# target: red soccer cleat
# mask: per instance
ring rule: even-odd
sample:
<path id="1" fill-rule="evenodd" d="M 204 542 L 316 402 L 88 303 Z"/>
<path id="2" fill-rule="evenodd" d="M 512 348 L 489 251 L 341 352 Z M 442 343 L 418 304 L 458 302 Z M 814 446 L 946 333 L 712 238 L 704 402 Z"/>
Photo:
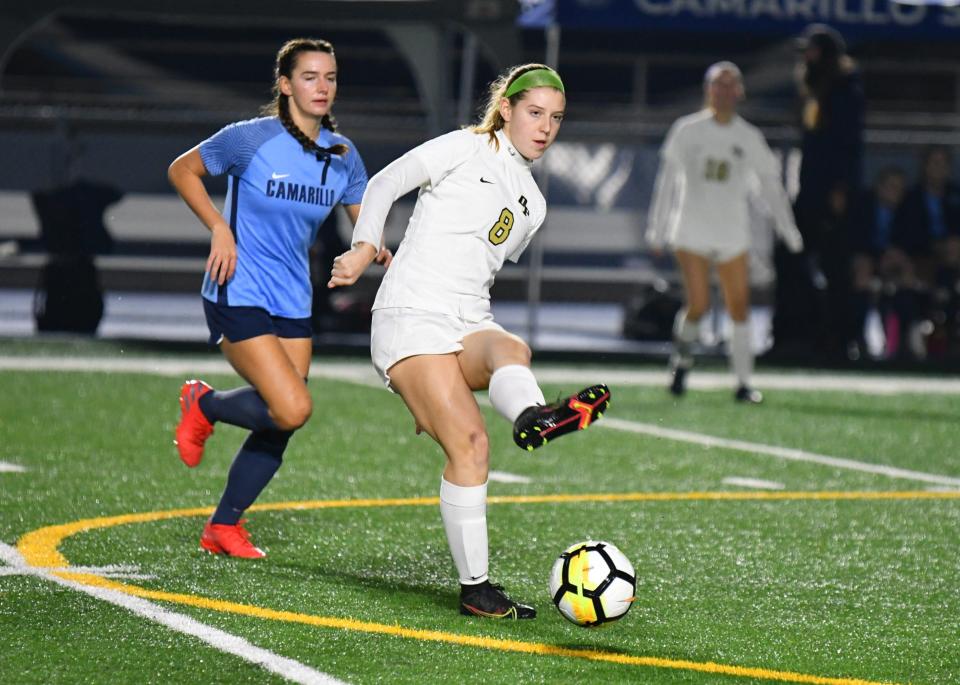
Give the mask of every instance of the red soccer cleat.
<path id="1" fill-rule="evenodd" d="M 181 418 L 175 430 L 175 436 L 174 443 L 177 447 L 181 460 L 190 468 L 196 467 L 202 459 L 205 442 L 214 431 L 214 427 L 202 412 L 199 405 L 199 398 L 212 390 L 211 386 L 199 380 L 189 380 L 183 384 L 180 394 Z"/>
<path id="2" fill-rule="evenodd" d="M 262 558 L 266 556 L 265 552 L 252 544 L 249 539 L 249 534 L 243 526 L 242 522 L 236 525 L 214 524 L 208 520 L 204 527 L 200 540 L 200 547 L 213 554 L 223 554 L 234 557 L 253 559 Z"/>

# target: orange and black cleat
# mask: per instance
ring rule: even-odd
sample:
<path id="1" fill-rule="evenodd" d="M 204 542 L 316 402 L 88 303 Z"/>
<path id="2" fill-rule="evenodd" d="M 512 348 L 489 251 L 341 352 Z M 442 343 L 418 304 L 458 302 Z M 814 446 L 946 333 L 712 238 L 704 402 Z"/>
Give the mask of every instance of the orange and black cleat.
<path id="1" fill-rule="evenodd" d="M 514 439 L 516 444 L 523 449 L 530 451 L 546 444 L 550 440 L 573 431 L 585 429 L 594 421 L 602 417 L 609 404 L 611 395 L 608 387 L 602 383 L 587 388 L 565 399 L 552 404 L 532 406 L 524 410 L 514 423 Z"/>
<path id="2" fill-rule="evenodd" d="M 190 468 L 196 467 L 202 460 L 205 442 L 214 431 L 213 425 L 202 412 L 199 405 L 199 398 L 212 390 L 211 386 L 199 380 L 189 380 L 184 383 L 181 389 L 180 396 L 181 418 L 176 428 L 174 443 L 177 447 L 181 460 Z"/>

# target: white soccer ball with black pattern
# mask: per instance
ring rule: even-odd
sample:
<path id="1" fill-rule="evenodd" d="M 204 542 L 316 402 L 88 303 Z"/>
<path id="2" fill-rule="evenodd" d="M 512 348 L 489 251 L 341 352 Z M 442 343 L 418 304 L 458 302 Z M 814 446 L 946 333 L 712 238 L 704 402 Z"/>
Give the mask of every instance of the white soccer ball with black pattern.
<path id="1" fill-rule="evenodd" d="M 625 615 L 635 599 L 636 580 L 633 565 L 617 547 L 607 542 L 590 540 L 572 545 L 563 552 L 554 563 L 550 577 L 550 592 L 555 604 L 563 616 L 578 626 L 593 627 L 614 621 Z"/>

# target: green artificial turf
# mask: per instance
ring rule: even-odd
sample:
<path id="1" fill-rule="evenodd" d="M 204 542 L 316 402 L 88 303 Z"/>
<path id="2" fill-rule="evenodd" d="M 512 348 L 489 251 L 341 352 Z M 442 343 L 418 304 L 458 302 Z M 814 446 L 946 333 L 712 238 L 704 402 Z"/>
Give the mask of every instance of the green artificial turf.
<path id="1" fill-rule="evenodd" d="M 554 682 L 571 679 L 599 682 L 682 683 L 824 682 L 957 683 L 960 679 L 960 566 L 957 561 L 960 501 L 952 496 L 848 499 L 849 495 L 758 500 L 751 493 L 930 492 L 935 483 L 658 437 L 600 424 L 528 455 L 513 445 L 508 424 L 485 407 L 491 438 L 491 468 L 530 478 L 528 483 L 490 482 L 490 496 L 624 494 L 610 501 L 493 502 L 489 508 L 491 578 L 540 611 L 537 620 L 509 623 L 468 619 L 457 614 L 457 582 L 435 503 L 320 507 L 321 500 L 436 498 L 444 456 L 426 435 L 417 437 L 402 401 L 381 387 L 313 378 L 314 417 L 292 440 L 283 467 L 259 503 L 312 503 L 304 509 L 282 507 L 250 512 L 249 529 L 269 557 L 253 562 L 205 555 L 196 548 L 203 514 L 110 526 L 68 535 L 58 549 L 73 566 L 129 565 L 152 577 L 119 582 L 194 599 L 185 603 L 153 598 L 156 605 L 243 638 L 257 646 L 348 682 Z M 97 517 L 214 506 L 244 431 L 219 424 L 198 469 L 185 469 L 171 444 L 180 378 L 151 372 L 0 371 L 0 461 L 20 465 L 26 472 L 0 472 L 0 541 L 12 546 L 32 530 Z M 661 388 L 636 387 L 603 378 L 613 387 L 612 419 L 946 476 L 960 475 L 956 435 L 957 395 L 873 395 L 818 391 L 769 391 L 762 407 L 735 405 L 728 391 L 693 391 L 677 402 Z M 283 682 L 283 678 L 189 636 L 42 577 L 11 573 L 0 578 L 0 681 L 23 683 L 132 682 Z M 573 542 L 593 538 L 615 543 L 637 567 L 637 599 L 625 619 L 600 629 L 581 629 L 565 621 L 552 605 L 546 582 L 555 557 Z M 757 490 L 723 483 L 729 476 L 777 482 L 783 490 Z M 746 499 L 714 500 L 690 493 L 746 493 Z M 547 654 L 510 651 L 509 645 L 545 645 Z M 207 377 L 217 388 L 239 385 L 236 376 Z M 627 658 L 628 664 L 587 659 L 588 652 Z M 237 606 L 260 608 L 264 616 L 241 615 L 228 609 Z M 548 397 L 578 388 L 545 384 Z M 460 636 L 490 639 L 478 646 L 456 643 Z M 220 611 L 206 607 L 202 599 L 224 600 Z M 658 501 L 635 494 L 672 495 Z"/>

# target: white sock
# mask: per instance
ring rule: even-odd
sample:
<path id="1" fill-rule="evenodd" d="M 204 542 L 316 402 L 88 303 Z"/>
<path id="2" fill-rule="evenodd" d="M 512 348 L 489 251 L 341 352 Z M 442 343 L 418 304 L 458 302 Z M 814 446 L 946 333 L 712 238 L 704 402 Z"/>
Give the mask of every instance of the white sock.
<path id="1" fill-rule="evenodd" d="M 488 542 L 486 518 L 486 503 L 487 483 L 477 486 L 459 486 L 451 483 L 442 478 L 440 490 L 440 509 L 450 550 L 462 584 L 478 584 L 488 579 Z"/>
<path id="2" fill-rule="evenodd" d="M 671 358 L 671 368 L 690 368 L 693 363 L 691 348 L 692 344 L 699 339 L 699 321 L 690 321 L 687 317 L 687 312 L 685 308 L 678 311 L 675 318 L 673 332 L 674 352 Z"/>
<path id="3" fill-rule="evenodd" d="M 513 364 L 497 368 L 491 376 L 488 387 L 488 391 L 490 402 L 497 412 L 513 423 L 525 408 L 532 406 L 545 404 L 545 399 L 530 368 L 519 364 Z"/>
<path id="4" fill-rule="evenodd" d="M 749 321 L 741 322 L 734 322 L 729 354 L 732 370 L 737 379 L 739 385 L 749 387 L 754 365 L 754 358 L 751 347 L 751 326 Z"/>

